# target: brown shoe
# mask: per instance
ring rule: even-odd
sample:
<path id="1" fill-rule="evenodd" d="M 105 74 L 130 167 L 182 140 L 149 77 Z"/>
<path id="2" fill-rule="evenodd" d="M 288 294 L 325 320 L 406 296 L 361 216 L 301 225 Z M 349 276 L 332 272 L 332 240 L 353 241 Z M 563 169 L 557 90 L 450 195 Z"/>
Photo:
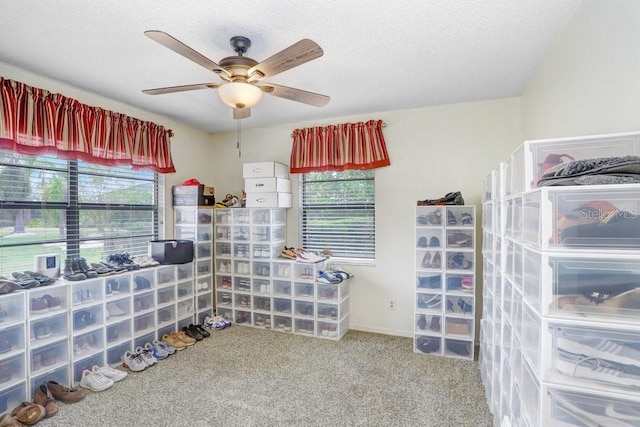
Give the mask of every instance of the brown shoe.
<path id="1" fill-rule="evenodd" d="M 46 411 L 46 417 L 50 417 L 54 415 L 58 412 L 59 408 L 57 404 L 52 395 L 45 384 L 40 384 L 36 390 L 34 396 L 34 402 L 44 407 Z"/>
<path id="2" fill-rule="evenodd" d="M 196 339 L 193 338 L 188 336 L 184 331 L 177 331 L 175 333 L 179 339 L 181 341 L 187 345 L 188 346 L 194 345 L 196 343 Z"/>
<path id="3" fill-rule="evenodd" d="M 173 346 L 177 350 L 181 350 L 185 349 L 187 345 L 183 342 L 180 339 L 175 332 L 168 334 L 164 334 L 162 337 L 162 341 L 169 345 Z"/>
<path id="4" fill-rule="evenodd" d="M 44 407 L 38 404 L 33 403 L 29 402 L 22 402 L 21 404 L 12 410 L 11 415 L 17 419 L 21 423 L 27 425 L 33 425 L 40 421 L 41 419 L 45 417 L 46 411 Z"/>
<path id="5" fill-rule="evenodd" d="M 22 425 L 17 419 L 10 414 L 6 413 L 0 417 L 0 427 L 21 427 Z"/>
<path id="6" fill-rule="evenodd" d="M 53 398 L 59 401 L 66 403 L 73 403 L 77 402 L 81 400 L 85 397 L 85 393 L 77 388 L 69 388 L 62 385 L 54 381 L 47 381 L 46 386 Z"/>

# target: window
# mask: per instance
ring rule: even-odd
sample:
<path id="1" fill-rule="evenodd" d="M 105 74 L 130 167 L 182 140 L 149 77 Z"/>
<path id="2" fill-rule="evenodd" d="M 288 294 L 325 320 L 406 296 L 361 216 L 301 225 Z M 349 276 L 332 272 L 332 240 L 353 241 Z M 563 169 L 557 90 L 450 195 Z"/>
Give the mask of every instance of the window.
<path id="1" fill-rule="evenodd" d="M 28 156 L 0 149 L 0 274 L 8 275 L 14 272 L 34 269 L 34 255 L 59 254 L 63 268 L 66 257 L 81 256 L 89 262 L 98 262 L 110 254 L 126 252 L 131 255 L 148 254 L 148 240 L 157 239 L 163 234 L 162 215 L 163 199 L 162 178 L 154 172 L 131 170 L 127 167 L 110 167 L 91 164 L 80 161 L 69 161 L 50 156 Z"/>
<path id="2" fill-rule="evenodd" d="M 333 253 L 333 257 L 360 260 L 375 260 L 375 183 L 373 170 L 348 170 L 341 172 L 313 172 L 302 175 L 301 192 L 302 196 L 301 225 L 301 244 L 305 249 L 315 251 L 330 249 Z"/>

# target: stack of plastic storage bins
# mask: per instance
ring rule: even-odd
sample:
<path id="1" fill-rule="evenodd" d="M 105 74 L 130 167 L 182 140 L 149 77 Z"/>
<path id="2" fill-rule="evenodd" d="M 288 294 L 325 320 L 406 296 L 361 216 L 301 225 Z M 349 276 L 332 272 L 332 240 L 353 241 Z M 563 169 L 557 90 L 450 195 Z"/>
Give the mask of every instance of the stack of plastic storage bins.
<path id="1" fill-rule="evenodd" d="M 289 178 L 289 166 L 275 162 L 243 163 L 243 177 L 245 181 L 246 203 L 246 208 L 289 208 L 292 206 L 291 185 Z"/>
<path id="2" fill-rule="evenodd" d="M 640 133 L 621 134 L 524 142 L 498 169 L 485 177 L 483 209 L 484 308 L 481 323 L 481 373 L 487 392 L 487 399 L 497 425 L 548 426 L 640 426 L 640 260 L 640 184 L 581 185 L 537 187 L 540 170 L 561 157 L 564 161 L 608 157 L 637 156 L 640 152 Z"/>

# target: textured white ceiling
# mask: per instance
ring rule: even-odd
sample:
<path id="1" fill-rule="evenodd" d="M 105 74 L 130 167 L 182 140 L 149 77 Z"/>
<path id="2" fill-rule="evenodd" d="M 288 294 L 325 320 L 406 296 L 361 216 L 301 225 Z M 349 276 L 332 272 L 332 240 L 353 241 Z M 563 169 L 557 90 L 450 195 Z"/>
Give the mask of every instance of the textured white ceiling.
<path id="1" fill-rule="evenodd" d="M 232 131 L 236 128 L 231 109 L 220 101 L 214 89 L 153 96 L 142 94 L 141 89 L 167 86 L 220 81 L 218 76 L 144 36 L 143 31 L 151 29 L 164 31 L 216 62 L 234 53 L 229 43 L 231 36 L 240 35 L 251 38 L 252 46 L 246 55 L 260 61 L 304 38 L 315 40 L 324 49 L 324 56 L 273 77 L 266 81 L 331 96 L 331 102 L 322 109 L 267 95 L 252 111 L 252 117 L 243 121 L 243 129 L 304 121 L 344 116 L 443 104 L 509 97 L 520 95 L 546 51 L 566 26 L 583 0 L 371 0 L 360 1 L 328 0 L 316 1 L 294 0 L 271 1 L 263 0 L 228 1 L 198 0 L 112 0 L 99 2 L 83 0 L 0 0 L 0 61 L 124 103 L 167 116 L 208 132 Z"/>

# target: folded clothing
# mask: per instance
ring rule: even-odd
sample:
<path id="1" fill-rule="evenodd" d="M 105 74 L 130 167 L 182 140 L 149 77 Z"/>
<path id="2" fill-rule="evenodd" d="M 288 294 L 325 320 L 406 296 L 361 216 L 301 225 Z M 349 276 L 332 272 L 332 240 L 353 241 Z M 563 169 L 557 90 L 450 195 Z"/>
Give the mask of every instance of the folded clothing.
<path id="1" fill-rule="evenodd" d="M 560 163 L 544 172 L 537 185 L 540 187 L 545 186 L 572 185 L 614 184 L 621 183 L 635 183 L 640 182 L 640 157 L 636 156 L 624 156 L 622 157 L 615 157 L 597 158 L 576 160 L 565 163 Z"/>

